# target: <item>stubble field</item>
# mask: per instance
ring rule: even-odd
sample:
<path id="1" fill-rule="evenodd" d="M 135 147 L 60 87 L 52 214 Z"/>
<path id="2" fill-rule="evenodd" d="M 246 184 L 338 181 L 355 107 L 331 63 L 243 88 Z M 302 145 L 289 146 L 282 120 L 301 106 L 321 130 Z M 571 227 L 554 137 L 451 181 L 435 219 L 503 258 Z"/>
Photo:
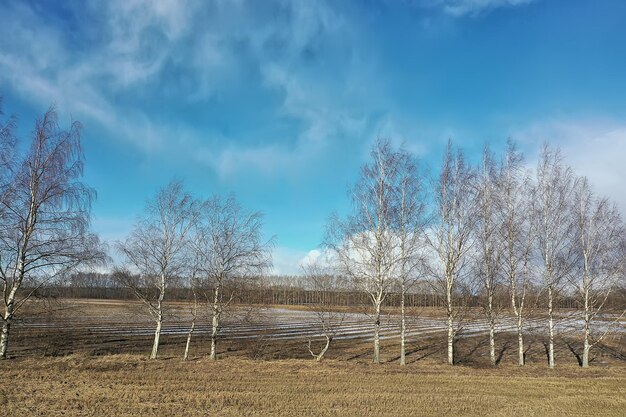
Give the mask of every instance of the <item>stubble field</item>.
<path id="1" fill-rule="evenodd" d="M 553 371 L 535 364 L 521 370 L 508 364 L 495 369 L 478 369 L 461 366 L 453 367 L 428 362 L 411 364 L 403 368 L 393 364 L 374 365 L 356 362 L 330 361 L 323 363 L 301 360 L 256 361 L 248 359 L 228 358 L 215 362 L 203 358 L 183 363 L 178 357 L 151 361 L 136 355 L 116 355 L 100 357 L 72 355 L 60 358 L 17 359 L 0 363 L 4 383 L 0 396 L 0 414 L 8 416 L 373 416 L 472 415 L 513 416 L 623 416 L 626 409 L 626 367 L 582 369 L 568 363 Z"/>
<path id="2" fill-rule="evenodd" d="M 500 362 L 496 369 L 488 365 L 488 342 L 479 316 L 470 317 L 457 343 L 456 367 L 445 366 L 445 332 L 441 327 L 441 311 L 434 310 L 415 311 L 409 326 L 407 367 L 398 366 L 397 318 L 390 313 L 383 324 L 382 365 L 371 365 L 371 325 L 364 314 L 354 311 L 347 313 L 340 335 L 321 364 L 312 361 L 306 343 L 317 336 L 316 323 L 308 309 L 263 308 L 238 307 L 233 315 L 227 317 L 218 348 L 220 360 L 213 362 L 205 358 L 208 351 L 208 318 L 200 316 L 187 363 L 181 360 L 189 321 L 189 304 L 170 304 L 171 319 L 166 323 L 158 361 L 146 360 L 152 340 L 153 325 L 141 313 L 141 305 L 126 301 L 66 300 L 46 308 L 35 308 L 17 324 L 10 348 L 12 359 L 0 362 L 0 415 L 15 416 L 183 416 L 306 416 L 469 415 L 518 416 L 545 415 L 615 416 L 626 415 L 626 369 L 623 323 L 618 326 L 616 335 L 594 350 L 590 369 L 581 369 L 577 364 L 580 351 L 576 319 L 566 312 L 561 313 L 556 355 L 557 369 L 547 369 L 541 317 L 530 319 L 527 340 L 527 367 L 516 367 L 516 342 L 505 317 L 500 323 L 497 345 Z"/>

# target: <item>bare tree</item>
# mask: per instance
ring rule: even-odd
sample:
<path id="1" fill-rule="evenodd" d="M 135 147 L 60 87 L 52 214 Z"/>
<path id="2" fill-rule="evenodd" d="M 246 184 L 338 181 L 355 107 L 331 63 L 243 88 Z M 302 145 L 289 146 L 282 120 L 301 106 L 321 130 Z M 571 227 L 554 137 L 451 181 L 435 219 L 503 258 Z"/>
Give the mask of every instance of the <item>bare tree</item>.
<path id="1" fill-rule="evenodd" d="M 571 168 L 563 164 L 561 155 L 559 150 L 553 150 L 546 143 L 542 150 L 536 173 L 536 181 L 534 193 L 535 199 L 535 210 L 534 214 L 536 234 L 539 252 L 542 260 L 542 273 L 547 294 L 548 326 L 549 333 L 548 352 L 549 367 L 554 368 L 554 297 L 563 279 L 571 271 L 572 261 L 572 224 L 569 206 L 572 194 L 573 174 Z"/>
<path id="2" fill-rule="evenodd" d="M 399 153 L 393 150 L 389 141 L 378 139 L 371 150 L 372 161 L 361 168 L 360 179 L 351 191 L 353 213 L 344 221 L 334 216 L 329 223 L 325 245 L 333 254 L 340 272 L 351 279 L 355 286 L 367 294 L 373 306 L 374 344 L 373 363 L 380 363 L 380 342 L 381 308 L 390 290 L 397 265 L 397 238 L 394 234 L 393 225 L 397 211 L 397 188 L 400 170 Z"/>
<path id="3" fill-rule="evenodd" d="M 488 322 L 489 334 L 490 360 L 492 365 L 496 366 L 495 341 L 495 326 L 497 311 L 495 296 L 500 285 L 502 262 L 502 249 L 499 243 L 498 234 L 502 220 L 500 207 L 499 194 L 500 180 L 498 171 L 491 151 L 485 146 L 483 153 L 480 174 L 477 181 L 476 217 L 477 221 L 477 234 L 476 239 L 480 246 L 477 258 L 477 271 L 481 282 L 484 295 L 486 299 L 483 305 Z"/>
<path id="4" fill-rule="evenodd" d="M 511 300 L 511 307 L 516 319 L 518 343 L 518 365 L 523 366 L 525 362 L 524 351 L 524 322 L 527 291 L 531 282 L 533 261 L 534 233 L 533 211 L 534 199 L 529 176 L 523 166 L 523 155 L 517 151 L 513 142 L 509 141 L 506 153 L 500 167 L 500 195 L 502 219 L 500 234 L 503 262 L 502 267 L 505 278 L 508 283 Z"/>
<path id="5" fill-rule="evenodd" d="M 251 212 L 243 209 L 234 197 L 225 198 L 215 197 L 204 205 L 195 237 L 196 241 L 194 245 L 199 261 L 200 274 L 204 277 L 204 287 L 211 311 L 212 321 L 210 359 L 215 360 L 217 356 L 217 339 L 221 324 L 221 318 L 224 311 L 235 298 L 237 290 L 271 267 L 271 251 L 273 244 L 273 239 L 264 242 L 262 238 L 263 214 L 257 211 Z"/>
<path id="6" fill-rule="evenodd" d="M 423 272 L 424 256 L 423 252 L 425 241 L 424 234 L 427 221 L 425 214 L 426 209 L 422 174 L 419 169 L 416 160 L 406 152 L 400 151 L 397 153 L 398 165 L 398 184 L 396 188 L 398 207 L 394 224 L 394 233 L 397 237 L 397 260 L 398 264 L 395 269 L 400 286 L 400 365 L 406 365 L 406 296 Z"/>
<path id="7" fill-rule="evenodd" d="M 18 311 L 40 287 L 78 267 L 104 261 L 106 257 L 97 237 L 89 231 L 91 204 L 95 197 L 95 191 L 81 182 L 83 171 L 83 155 L 80 140 L 80 124 L 74 121 L 68 130 L 63 130 L 59 127 L 55 110 L 51 108 L 36 122 L 30 148 L 21 162 L 15 165 L 14 170 L 8 170 L 2 189 L 0 216 L 0 280 L 2 284 L 2 335 L 0 341 L 0 358 L 6 358 L 11 324 Z M 11 141 L 10 126 L 3 125 L 2 141 L 8 148 Z"/>
<path id="8" fill-rule="evenodd" d="M 127 240 L 116 243 L 118 250 L 136 271 L 138 276 L 127 273 L 118 274 L 123 284 L 132 291 L 135 296 L 145 304 L 156 325 L 154 340 L 150 358 L 156 360 L 164 314 L 164 300 L 168 286 L 188 270 L 189 265 L 187 249 L 190 230 L 197 221 L 199 214 L 197 201 L 184 191 L 182 183 L 178 181 L 172 181 L 158 192 L 154 198 L 147 204 L 144 214 L 138 221 Z"/>
<path id="9" fill-rule="evenodd" d="M 193 334 L 195 330 L 198 313 L 198 292 L 197 290 L 198 286 L 197 277 L 193 276 L 190 284 L 192 293 L 193 301 L 192 306 L 190 310 L 191 316 L 191 323 L 189 331 L 187 332 L 187 336 L 184 354 L 182 359 L 185 361 L 188 359 L 189 351 Z"/>
<path id="10" fill-rule="evenodd" d="M 467 263 L 467 255 L 473 243 L 472 237 L 476 221 L 476 217 L 473 208 L 473 201 L 475 197 L 475 173 L 467 164 L 463 154 L 460 150 L 454 153 L 451 141 L 449 141 L 440 174 L 435 187 L 435 201 L 436 209 L 435 218 L 432 229 L 426 234 L 428 244 L 432 249 L 436 257 L 434 282 L 445 295 L 448 331 L 447 338 L 447 353 L 449 365 L 454 365 L 454 344 L 456 333 L 458 329 L 455 325 L 455 320 L 460 311 L 455 304 L 454 298 Z"/>
<path id="11" fill-rule="evenodd" d="M 313 351 L 312 340 L 308 339 L 308 349 L 310 353 L 318 362 L 322 360 L 324 356 L 327 352 L 332 342 L 340 329 L 345 317 L 346 313 L 337 309 L 337 306 L 333 305 L 332 297 L 333 293 L 344 287 L 343 279 L 339 276 L 332 273 L 328 266 L 318 262 L 301 266 L 307 280 L 313 291 L 313 300 L 309 307 L 314 314 L 321 333 L 326 341 L 317 354 Z"/>
<path id="12" fill-rule="evenodd" d="M 608 327 L 599 335 L 592 340 L 592 322 L 602 310 L 610 294 L 624 274 L 624 259 L 626 255 L 624 248 L 625 228 L 617 208 L 604 198 L 598 198 L 594 193 L 586 177 L 577 178 L 574 186 L 572 212 L 575 223 L 575 243 L 578 260 L 575 271 L 571 279 L 580 303 L 583 307 L 583 339 L 584 343 L 582 361 L 582 367 L 589 367 L 589 353 L 591 348 L 602 340 L 607 333 Z M 617 320 L 625 314 L 626 310 L 623 310 Z"/>

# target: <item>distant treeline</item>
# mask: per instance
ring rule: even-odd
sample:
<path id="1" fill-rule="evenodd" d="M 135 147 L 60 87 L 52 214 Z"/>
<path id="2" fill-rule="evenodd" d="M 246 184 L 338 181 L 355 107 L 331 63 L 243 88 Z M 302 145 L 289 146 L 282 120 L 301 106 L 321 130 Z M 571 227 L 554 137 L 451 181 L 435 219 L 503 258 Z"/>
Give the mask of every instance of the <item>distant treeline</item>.
<path id="1" fill-rule="evenodd" d="M 323 291 L 307 289 L 303 277 L 293 276 L 274 276 L 270 277 L 258 277 L 256 283 L 237 289 L 237 297 L 232 301 L 237 304 L 254 305 L 314 305 L 319 304 L 339 306 L 367 306 L 370 302 L 367 293 L 346 288 L 333 291 Z M 128 300 L 136 300 L 134 294 L 115 280 L 112 274 L 102 273 L 80 273 L 71 275 L 64 285 L 42 287 L 36 291 L 36 295 L 41 297 Z M 445 307 L 445 294 L 438 294 L 427 282 L 406 295 L 405 305 L 410 308 L 421 307 Z M 168 288 L 169 301 L 187 301 L 193 299 L 193 289 L 183 283 L 181 278 L 179 286 Z M 481 294 L 457 294 L 455 304 L 471 307 L 480 307 L 483 300 Z M 605 308 L 615 308 L 626 304 L 626 287 L 616 289 L 606 301 Z M 581 307 L 578 303 L 576 297 L 568 294 L 560 294 L 557 298 L 556 308 L 576 309 Z M 386 296 L 384 307 L 400 307 L 401 293 L 391 292 Z M 499 304 L 504 308 L 509 307 L 508 292 L 504 288 L 498 298 Z M 530 298 L 540 301 L 541 293 L 536 289 Z"/>

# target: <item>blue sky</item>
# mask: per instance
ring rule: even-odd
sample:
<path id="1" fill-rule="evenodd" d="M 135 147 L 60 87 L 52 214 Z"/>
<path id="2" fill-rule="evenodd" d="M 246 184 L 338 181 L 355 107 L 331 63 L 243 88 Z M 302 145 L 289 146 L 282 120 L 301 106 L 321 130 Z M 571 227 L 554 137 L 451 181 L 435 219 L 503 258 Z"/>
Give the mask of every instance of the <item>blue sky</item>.
<path id="1" fill-rule="evenodd" d="M 109 242 L 126 236 L 147 199 L 172 178 L 182 178 L 191 192 L 199 196 L 234 192 L 245 206 L 266 213 L 266 236 L 276 235 L 275 273 L 298 273 L 298 262 L 320 243 L 326 219 L 332 211 L 348 211 L 347 186 L 354 181 L 376 135 L 387 137 L 411 150 L 435 169 L 448 137 L 474 156 L 486 142 L 499 149 L 509 136 L 518 142 L 531 163 L 541 142 L 548 140 L 558 145 L 579 173 L 589 176 L 600 192 L 612 196 L 625 213 L 626 141 L 626 2 L 619 0 L 462 0 L 348 1 L 233 0 L 163 1 L 134 0 L 42 2 L 0 0 L 0 89 L 6 113 L 18 115 L 21 140 L 29 138 L 34 118 L 55 103 L 64 125 L 73 118 L 82 121 L 86 160 L 86 181 L 98 191 L 93 227 Z"/>

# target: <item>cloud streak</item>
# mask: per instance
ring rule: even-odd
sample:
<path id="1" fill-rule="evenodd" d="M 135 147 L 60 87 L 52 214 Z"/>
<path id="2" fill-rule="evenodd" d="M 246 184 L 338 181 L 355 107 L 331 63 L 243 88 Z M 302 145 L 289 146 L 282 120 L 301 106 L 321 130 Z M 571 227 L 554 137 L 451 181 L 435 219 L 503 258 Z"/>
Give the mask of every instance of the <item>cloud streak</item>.
<path id="1" fill-rule="evenodd" d="M 431 5 L 442 9 L 447 14 L 456 17 L 462 17 L 466 16 L 475 17 L 493 10 L 501 8 L 510 8 L 527 5 L 537 0 L 435 0 Z"/>

